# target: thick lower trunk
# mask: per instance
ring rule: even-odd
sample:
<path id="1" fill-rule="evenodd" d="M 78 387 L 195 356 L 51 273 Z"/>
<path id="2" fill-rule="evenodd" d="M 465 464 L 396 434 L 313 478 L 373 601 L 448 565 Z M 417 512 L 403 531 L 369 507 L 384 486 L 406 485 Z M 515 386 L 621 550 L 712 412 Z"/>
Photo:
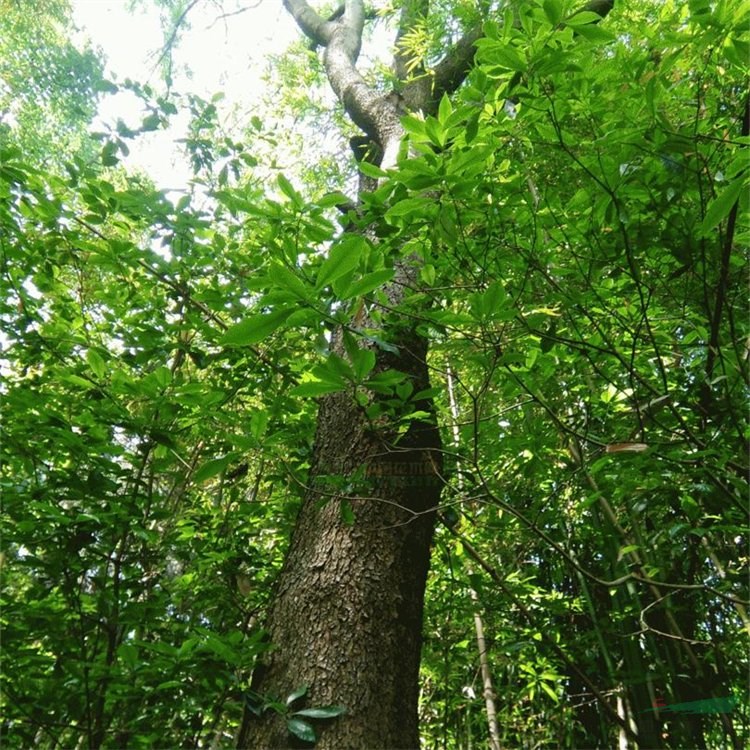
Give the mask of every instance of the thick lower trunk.
<path id="1" fill-rule="evenodd" d="M 303 685 L 309 687 L 306 696 L 295 708 L 341 705 L 347 712 L 338 718 L 314 721 L 318 749 L 365 748 L 417 748 L 419 744 L 417 716 L 418 684 L 424 591 L 439 492 L 440 440 L 435 424 L 415 421 L 399 441 L 385 429 L 374 429 L 349 392 L 326 396 L 321 403 L 310 484 L 297 523 L 267 623 L 272 648 L 253 678 L 253 692 L 281 700 Z M 246 713 L 238 746 L 245 748 L 276 748 L 302 746 L 289 734 L 285 717 L 268 710 L 259 717 Z M 415 392 L 428 386 L 425 341 L 410 334 L 390 361 L 378 365 L 398 369 L 411 377 Z M 325 477 L 358 477 L 364 481 L 342 491 Z M 345 519 L 340 507 L 343 496 L 352 507 L 355 520 Z M 430 403 L 418 405 L 431 412 Z"/>

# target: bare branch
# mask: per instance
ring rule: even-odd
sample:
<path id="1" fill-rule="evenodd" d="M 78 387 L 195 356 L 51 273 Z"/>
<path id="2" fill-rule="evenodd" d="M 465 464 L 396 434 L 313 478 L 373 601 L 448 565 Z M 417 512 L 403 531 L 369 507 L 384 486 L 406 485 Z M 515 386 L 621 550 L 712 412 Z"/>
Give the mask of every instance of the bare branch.
<path id="1" fill-rule="evenodd" d="M 189 13 L 197 4 L 200 0 L 192 0 L 185 8 L 175 23 L 169 38 L 163 46 L 157 60 L 154 64 L 152 71 L 156 69 L 168 54 L 171 54 L 172 48 L 175 43 L 178 34 L 181 27 L 185 21 Z"/>
<path id="2" fill-rule="evenodd" d="M 255 4 L 248 5 L 234 11 L 223 13 L 216 18 L 213 23 L 208 26 L 207 29 L 213 28 L 218 22 L 234 16 L 240 15 L 250 10 L 257 9 L 264 0 L 256 0 Z"/>
<path id="3" fill-rule="evenodd" d="M 355 124 L 383 147 L 397 132 L 400 137 L 399 112 L 392 102 L 368 85 L 357 69 L 356 64 L 360 51 L 366 11 L 362 0 L 345 0 L 343 14 L 336 13 L 331 20 L 325 20 L 313 10 L 306 0 L 284 0 L 285 6 L 303 32 L 314 44 L 325 48 L 323 59 L 328 79 L 334 92 Z"/>
<path id="4" fill-rule="evenodd" d="M 327 46 L 335 27 L 335 23 L 324 20 L 309 4 L 306 0 L 283 0 L 285 7 L 297 24 L 303 33 L 319 46 Z"/>
<path id="5" fill-rule="evenodd" d="M 369 136 L 383 146 L 390 130 L 400 128 L 398 111 L 395 106 L 379 93 L 371 88 L 357 70 L 348 52 L 352 43 L 347 41 L 343 35 L 335 34 L 331 44 L 326 47 L 324 59 L 326 70 L 331 86 L 352 120 Z"/>

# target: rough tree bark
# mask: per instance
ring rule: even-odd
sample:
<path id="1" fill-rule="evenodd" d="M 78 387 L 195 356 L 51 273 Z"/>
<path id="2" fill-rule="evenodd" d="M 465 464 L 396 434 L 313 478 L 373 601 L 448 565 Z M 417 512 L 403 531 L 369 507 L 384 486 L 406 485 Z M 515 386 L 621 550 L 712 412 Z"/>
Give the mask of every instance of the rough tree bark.
<path id="1" fill-rule="evenodd" d="M 350 394 L 337 392 L 321 399 L 310 481 L 266 623 L 272 647 L 253 675 L 252 693 L 282 699 L 305 685 L 309 706 L 342 705 L 347 713 L 337 718 L 316 722 L 319 750 L 417 748 L 419 744 L 417 709 L 424 590 L 440 492 L 441 444 L 431 401 L 417 404 L 429 417 L 414 423 L 400 439 L 387 424 L 374 432 Z M 443 94 L 455 91 L 471 68 L 479 27 L 471 30 L 450 48 L 430 76 L 407 75 L 407 62 L 397 44 L 392 68 L 400 84 L 398 94 L 385 95 L 369 86 L 356 68 L 365 20 L 363 0 L 348 0 L 326 21 L 304 0 L 284 0 L 284 5 L 305 35 L 323 51 L 324 66 L 332 88 L 351 119 L 378 148 L 383 168 L 395 167 L 403 132 L 400 120 L 405 111 L 434 112 Z M 410 377 L 415 392 L 428 388 L 427 343 L 403 317 L 393 314 L 384 322 L 397 353 L 375 349 L 378 370 L 396 369 Z M 257 715 L 246 709 L 238 737 L 239 748 L 283 748 L 296 745 L 283 717 L 270 710 Z M 331 498 L 319 480 L 327 475 L 352 476 L 363 466 L 368 485 L 367 496 L 350 499 L 355 522 L 344 523 L 336 497 Z M 392 308 L 402 301 L 405 288 L 416 285 L 418 270 L 409 258 L 400 265 L 385 292 Z M 403 0 L 398 39 L 429 11 L 429 0 Z M 332 344 L 341 348 L 338 333 Z"/>

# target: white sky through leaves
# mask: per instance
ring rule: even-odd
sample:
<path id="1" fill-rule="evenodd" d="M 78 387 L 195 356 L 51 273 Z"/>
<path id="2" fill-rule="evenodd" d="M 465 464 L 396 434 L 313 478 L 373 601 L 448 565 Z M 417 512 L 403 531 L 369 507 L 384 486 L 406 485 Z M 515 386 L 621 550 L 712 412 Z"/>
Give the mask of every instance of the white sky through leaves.
<path id="1" fill-rule="evenodd" d="M 219 91 L 226 96 L 217 106 L 224 117 L 237 105 L 252 114 L 254 101 L 260 102 L 263 71 L 269 54 L 282 52 L 296 37 L 296 28 L 278 0 L 229 0 L 220 7 L 218 3 L 198 2 L 187 17 L 189 27 L 182 30 L 178 44 L 174 50 L 173 90 L 183 93 L 191 92 L 208 99 Z M 158 8 L 150 2 L 130 13 L 128 0 L 72 0 L 73 16 L 82 36 L 104 52 L 106 60 L 106 75 L 115 82 L 121 83 L 127 78 L 143 83 L 150 83 L 158 91 L 165 89 L 156 64 L 164 41 Z M 148 134 L 128 143 L 132 153 L 125 162 L 128 167 L 141 169 L 150 175 L 159 188 L 178 190 L 185 187 L 190 177 L 190 170 L 175 141 L 184 135 L 186 118 L 174 118 L 170 130 Z M 130 127 L 137 127 L 144 114 L 135 95 L 126 92 L 102 97 L 99 112 L 99 127 L 103 121 L 113 127 L 119 117 Z"/>

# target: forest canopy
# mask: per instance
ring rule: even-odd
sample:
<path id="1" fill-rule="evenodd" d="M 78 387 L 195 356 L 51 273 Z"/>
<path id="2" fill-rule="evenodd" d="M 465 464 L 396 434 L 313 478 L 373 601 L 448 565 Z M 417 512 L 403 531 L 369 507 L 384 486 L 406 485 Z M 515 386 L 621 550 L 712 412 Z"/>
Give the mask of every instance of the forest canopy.
<path id="1" fill-rule="evenodd" d="M 169 60 L 198 0 L 162 0 L 167 21 L 161 83 L 108 80 L 100 53 L 77 42 L 68 0 L 0 0 L 0 353 L 2 538 L 2 745 L 8 748 L 488 748 L 744 748 L 750 743 L 748 691 L 748 387 L 750 340 L 747 295 L 750 2 L 738 0 L 529 0 L 399 0 L 329 4 L 284 0 L 288 23 L 299 28 L 299 42 L 274 54 L 267 76 L 275 94 L 263 96 L 238 133 L 226 130 L 220 101 L 174 88 Z M 146 133 L 164 132 L 181 116 L 190 122 L 181 147 L 193 177 L 180 193 L 163 191 L 125 159 Z M 142 122 L 92 127 L 99 101 L 126 90 L 141 101 Z M 217 18 L 254 10 L 215 3 Z"/>

